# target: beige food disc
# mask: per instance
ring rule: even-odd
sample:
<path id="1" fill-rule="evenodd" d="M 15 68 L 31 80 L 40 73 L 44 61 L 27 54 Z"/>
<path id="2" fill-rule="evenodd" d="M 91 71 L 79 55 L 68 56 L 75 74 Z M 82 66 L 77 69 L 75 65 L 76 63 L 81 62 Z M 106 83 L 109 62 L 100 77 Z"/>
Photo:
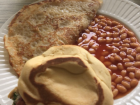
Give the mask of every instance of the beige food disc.
<path id="1" fill-rule="evenodd" d="M 28 105 L 40 105 L 38 104 L 47 105 L 113 105 L 113 97 L 111 89 L 111 78 L 109 73 L 105 66 L 97 59 L 90 54 L 84 49 L 80 47 L 76 46 L 68 45 L 62 45 L 64 46 L 59 46 L 53 47 L 49 49 L 41 55 L 34 58 L 33 58 L 26 63 L 22 71 L 18 84 L 18 90 L 21 96 L 26 103 Z"/>
<path id="2" fill-rule="evenodd" d="M 27 60 L 28 60 L 36 56 L 40 55 L 49 48 L 53 46 L 64 45 L 71 45 L 75 44 L 78 39 L 81 32 L 88 27 L 88 26 L 96 14 L 100 6 L 100 2 L 97 0 L 44 0 L 44 1 L 26 6 L 21 9 L 15 16 L 13 20 L 11 22 L 8 29 L 8 35 L 4 36 L 5 47 L 7 50 L 9 54 L 9 58 L 10 64 L 18 75 L 20 75 L 22 69 Z"/>

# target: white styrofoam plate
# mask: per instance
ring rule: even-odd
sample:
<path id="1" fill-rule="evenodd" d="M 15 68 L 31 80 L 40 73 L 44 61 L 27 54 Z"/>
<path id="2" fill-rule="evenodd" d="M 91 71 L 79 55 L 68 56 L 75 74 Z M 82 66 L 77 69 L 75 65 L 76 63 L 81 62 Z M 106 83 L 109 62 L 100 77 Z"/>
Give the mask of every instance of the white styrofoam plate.
<path id="1" fill-rule="evenodd" d="M 133 3 L 128 0 L 103 0 L 103 4 L 101 8 L 98 12 L 100 14 L 108 16 L 115 19 L 119 21 L 133 31 L 136 35 L 139 41 L 140 41 L 140 6 L 137 5 Z M 12 69 L 9 64 L 9 59 L 7 51 L 4 48 L 3 36 L 7 34 L 8 32 L 8 26 L 10 22 L 14 16 L 10 17 L 0 29 L 0 105 L 12 105 L 12 100 L 8 99 L 8 97 L 7 96 L 12 89 L 17 86 L 17 83 L 18 79 L 15 73 Z M 137 87 L 134 90 L 124 97 L 116 100 L 114 101 L 114 105 L 140 105 L 140 82 Z"/>

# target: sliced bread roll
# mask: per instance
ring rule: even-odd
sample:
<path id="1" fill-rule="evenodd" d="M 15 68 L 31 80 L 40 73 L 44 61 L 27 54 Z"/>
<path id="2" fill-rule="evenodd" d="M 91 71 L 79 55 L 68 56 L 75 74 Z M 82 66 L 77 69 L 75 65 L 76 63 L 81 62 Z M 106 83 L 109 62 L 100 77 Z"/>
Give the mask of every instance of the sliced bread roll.
<path id="1" fill-rule="evenodd" d="M 113 97 L 111 89 L 111 78 L 109 73 L 106 67 L 97 59 L 91 55 L 84 49 L 80 47 L 76 46 L 64 45 L 63 46 L 55 47 L 50 48 L 50 49 L 41 55 L 34 58 L 26 62 L 26 63 L 19 78 L 18 85 L 18 91 L 24 101 L 25 101 L 26 105 L 113 105 Z"/>
<path id="2" fill-rule="evenodd" d="M 52 46 L 64 45 L 71 44 L 75 44 L 78 38 L 80 33 L 88 26 L 91 20 L 92 20 L 101 4 L 100 1 L 96 0 L 44 0 L 44 1 L 26 6 L 18 12 L 14 18 L 11 22 L 9 26 L 9 30 L 8 34 L 9 35 L 4 37 L 5 47 L 8 51 L 10 59 L 10 61 L 9 59 L 11 65 L 18 75 L 20 75 L 20 73 L 26 61 L 32 58 L 41 54 L 45 51 Z"/>

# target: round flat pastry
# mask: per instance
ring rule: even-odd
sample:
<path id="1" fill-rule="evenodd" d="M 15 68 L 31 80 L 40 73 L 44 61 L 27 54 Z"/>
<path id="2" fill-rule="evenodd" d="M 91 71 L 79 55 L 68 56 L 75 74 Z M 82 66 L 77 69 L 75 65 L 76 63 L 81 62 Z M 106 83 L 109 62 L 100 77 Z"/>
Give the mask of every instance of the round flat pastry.
<path id="1" fill-rule="evenodd" d="M 101 4 L 101 0 L 44 0 L 44 1 L 26 6 L 18 12 L 14 18 L 9 25 L 8 33 L 9 34 L 4 36 L 5 47 L 8 51 L 10 57 L 10 61 L 9 59 L 11 65 L 18 75 L 20 75 L 22 69 L 26 61 L 32 58 L 41 54 L 45 51 L 52 46 L 75 44 L 78 38 L 80 33 L 87 27 L 95 15 Z"/>

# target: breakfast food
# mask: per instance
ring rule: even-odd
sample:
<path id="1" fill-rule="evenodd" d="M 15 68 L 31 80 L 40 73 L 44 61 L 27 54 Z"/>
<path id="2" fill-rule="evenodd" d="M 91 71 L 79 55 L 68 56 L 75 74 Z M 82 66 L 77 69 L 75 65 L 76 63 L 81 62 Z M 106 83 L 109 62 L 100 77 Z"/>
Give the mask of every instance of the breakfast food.
<path id="1" fill-rule="evenodd" d="M 127 94 L 128 93 L 137 86 L 138 82 L 138 81 L 140 78 L 140 45 L 138 42 L 137 38 L 136 38 L 134 33 L 125 27 L 125 26 L 118 22 L 104 16 L 100 15 L 99 15 L 97 16 L 96 16 L 95 20 L 91 22 L 90 26 L 88 28 L 85 33 L 83 33 L 81 37 L 79 37 L 78 41 L 78 45 L 82 47 L 92 54 L 94 56 L 100 60 L 108 69 L 111 75 L 112 81 L 112 89 L 114 97 L 115 98 L 119 98 Z"/>
<path id="2" fill-rule="evenodd" d="M 79 35 L 89 24 L 91 20 L 92 20 L 101 4 L 101 0 L 46 0 L 44 1 L 26 6 L 21 10 L 18 13 L 11 22 L 9 26 L 9 30 L 8 34 L 9 35 L 4 37 L 5 47 L 8 51 L 10 57 L 10 61 L 9 59 L 11 65 L 18 75 L 20 75 L 20 73 L 26 61 L 32 58 L 41 54 L 45 51 L 52 46 L 55 46 L 69 44 L 76 44 L 76 40 L 78 39 Z"/>
<path id="3" fill-rule="evenodd" d="M 33 58 L 26 62 L 26 63 L 23 69 L 19 78 L 18 84 L 18 88 L 12 91 L 9 95 L 10 98 L 13 98 L 13 95 L 17 97 L 18 97 L 18 101 L 14 96 L 14 101 L 15 99 L 17 103 L 21 103 L 15 105 L 113 105 L 113 95 L 111 89 L 111 77 L 108 70 L 107 69 L 99 60 L 94 57 L 84 49 L 80 47 L 72 45 L 64 45 L 62 46 L 58 46 L 52 47 L 45 52 L 41 55 Z"/>

